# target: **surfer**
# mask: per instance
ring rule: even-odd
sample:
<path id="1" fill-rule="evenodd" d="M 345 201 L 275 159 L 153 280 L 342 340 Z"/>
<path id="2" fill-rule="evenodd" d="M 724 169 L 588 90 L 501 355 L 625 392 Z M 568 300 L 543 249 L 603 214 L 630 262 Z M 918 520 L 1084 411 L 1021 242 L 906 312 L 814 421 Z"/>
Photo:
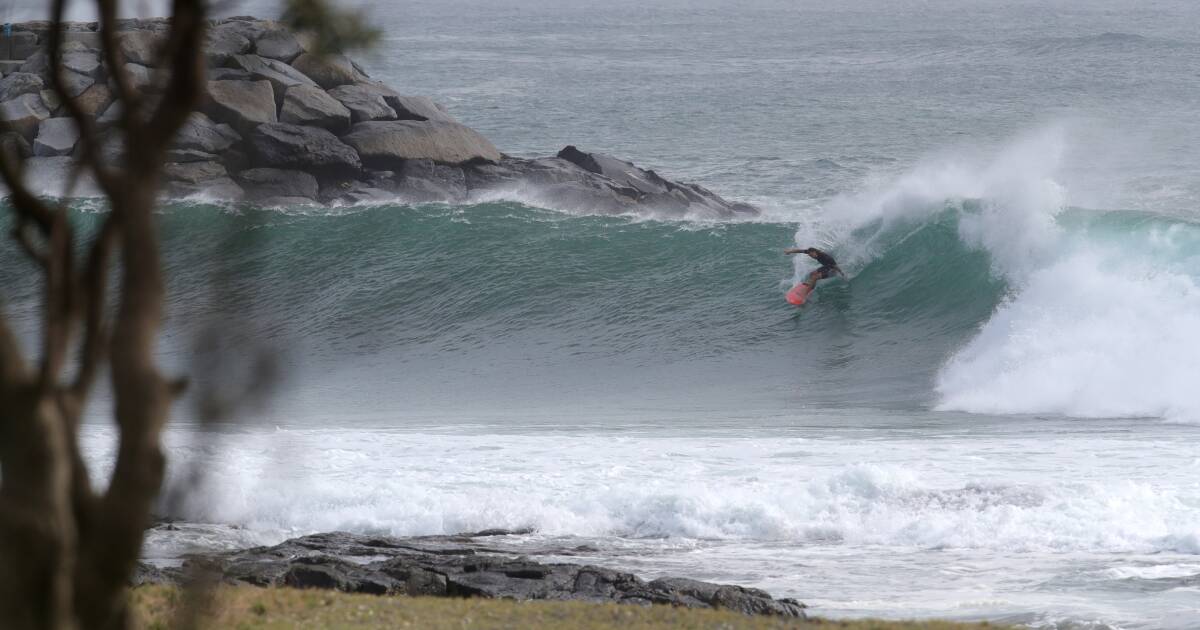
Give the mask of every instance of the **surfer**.
<path id="1" fill-rule="evenodd" d="M 816 260 L 822 266 L 809 273 L 805 280 L 791 289 L 786 296 L 788 302 L 797 306 L 803 305 L 819 281 L 835 275 L 845 276 L 838 266 L 836 260 L 827 253 L 813 247 L 785 249 L 785 253 L 789 255 L 803 253 Z"/>
<path id="2" fill-rule="evenodd" d="M 807 279 L 802 284 L 807 284 L 810 290 L 815 289 L 816 284 L 819 280 L 826 279 L 834 275 L 845 277 L 845 275 L 839 267 L 835 259 L 827 253 L 814 247 L 798 248 L 786 249 L 785 253 L 789 255 L 804 253 L 815 260 L 822 266 L 807 275 Z"/>

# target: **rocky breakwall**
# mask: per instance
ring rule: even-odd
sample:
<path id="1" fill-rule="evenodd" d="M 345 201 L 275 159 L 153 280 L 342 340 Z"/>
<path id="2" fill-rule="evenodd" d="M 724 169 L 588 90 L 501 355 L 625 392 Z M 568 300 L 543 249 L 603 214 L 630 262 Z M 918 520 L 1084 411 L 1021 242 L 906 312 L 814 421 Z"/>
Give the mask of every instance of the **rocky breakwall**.
<path id="1" fill-rule="evenodd" d="M 286 541 L 278 545 L 187 558 L 181 568 L 161 569 L 145 564 L 139 566 L 134 583 L 184 583 L 188 577 L 197 578 L 214 573 L 227 583 L 326 589 L 383 595 L 401 594 L 429 596 L 475 597 L 527 600 L 568 600 L 646 605 L 663 604 L 693 608 L 723 608 L 747 614 L 805 618 L 804 605 L 792 599 L 775 599 L 762 590 L 669 577 L 646 581 L 632 574 L 590 565 L 539 562 L 488 547 L 487 538 L 511 533 L 500 529 L 463 535 L 396 538 L 338 533 L 316 534 Z M 559 556 L 572 553 L 568 550 L 546 550 Z"/>
<path id="2" fill-rule="evenodd" d="M 621 160 L 568 147 L 552 157 L 525 159 L 502 154 L 491 142 L 426 97 L 404 95 L 372 79 L 355 62 L 341 55 L 313 55 L 301 39 L 276 22 L 239 17 L 212 22 L 204 53 L 208 68 L 207 99 L 180 132 L 165 169 L 170 197 L 198 196 L 272 206 L 390 201 L 459 203 L 488 195 L 511 193 L 551 207 L 602 213 L 648 211 L 671 215 L 725 216 L 757 213 L 752 206 L 730 202 L 700 186 L 675 182 Z M 78 132 L 49 87 L 49 62 L 46 49 L 48 22 L 15 24 L 12 35 L 0 40 L 0 117 L 13 132 L 9 137 L 28 158 L 27 168 L 32 174 L 62 172 L 78 147 Z M 99 50 L 100 42 L 95 23 L 71 23 L 66 26 L 63 62 L 69 93 L 102 128 L 118 119 L 120 107 Z M 135 89 L 151 100 L 165 78 L 154 66 L 169 23 L 163 19 L 121 21 L 118 35 L 125 71 Z M 120 160 L 121 147 L 111 148 L 113 160 Z"/>

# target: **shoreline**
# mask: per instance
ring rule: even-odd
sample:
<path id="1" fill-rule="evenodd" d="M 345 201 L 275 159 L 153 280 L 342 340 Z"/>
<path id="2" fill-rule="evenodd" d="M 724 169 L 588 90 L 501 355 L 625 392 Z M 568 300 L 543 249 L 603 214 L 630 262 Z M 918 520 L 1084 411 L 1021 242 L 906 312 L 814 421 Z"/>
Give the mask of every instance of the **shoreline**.
<path id="1" fill-rule="evenodd" d="M 639 605 L 663 604 L 677 607 L 726 609 L 751 615 L 806 619 L 805 604 L 790 598 L 776 599 L 763 590 L 670 576 L 647 581 L 631 573 L 592 565 L 539 561 L 528 555 L 514 554 L 487 544 L 490 537 L 529 534 L 531 530 L 493 529 L 447 536 L 390 537 L 334 532 L 297 537 L 278 544 L 223 552 L 184 554 L 180 567 L 162 567 L 140 561 L 131 583 L 134 587 L 152 584 L 181 586 L 203 575 L 229 585 L 245 584 L 263 587 L 310 588 L 379 595 L 398 595 L 497 599 L 605 602 Z M 173 529 L 174 523 L 163 520 L 150 529 Z"/>

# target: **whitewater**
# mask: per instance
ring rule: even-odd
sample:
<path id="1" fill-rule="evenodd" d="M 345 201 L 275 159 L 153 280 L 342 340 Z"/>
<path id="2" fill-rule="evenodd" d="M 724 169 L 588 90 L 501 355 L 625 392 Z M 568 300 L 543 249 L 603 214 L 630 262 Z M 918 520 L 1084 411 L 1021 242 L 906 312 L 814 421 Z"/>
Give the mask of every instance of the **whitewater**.
<path id="1" fill-rule="evenodd" d="M 147 541 L 147 557 L 168 564 L 185 551 L 273 543 L 298 534 L 333 530 L 414 535 L 506 528 L 531 531 L 496 543 L 512 551 L 627 568 L 649 576 L 676 574 L 752 585 L 805 600 L 821 615 L 983 618 L 1040 627 L 1194 627 L 1200 570 L 1200 415 L 1194 339 L 1199 332 L 1200 226 L 1183 217 L 1075 207 L 1058 177 L 1069 132 L 1050 126 L 995 145 L 989 158 L 938 154 L 896 177 L 830 199 L 804 218 L 725 222 L 594 216 L 497 199 L 464 206 L 379 206 L 317 211 L 238 211 L 201 204 L 176 205 L 163 216 L 176 299 L 163 357 L 176 370 L 189 372 L 194 340 L 214 321 L 250 331 L 238 343 L 275 350 L 290 367 L 282 396 L 218 429 L 190 424 L 186 403 L 168 439 L 173 486 L 189 491 L 163 507 L 186 525 Z M 797 312 L 782 301 L 783 292 L 813 266 L 781 255 L 785 245 L 825 246 L 842 260 L 849 282 L 823 284 L 808 307 Z M 101 471 L 112 458 L 112 429 L 98 422 L 85 428 L 83 445 Z M 210 375 L 219 387 L 243 377 L 236 359 L 228 375 Z M 199 239 L 219 253 L 186 245 Z"/>
<path id="2" fill-rule="evenodd" d="M 167 434 L 170 488 L 158 511 L 180 522 L 146 541 L 147 558 L 169 564 L 187 550 L 241 547 L 330 529 L 417 536 L 501 527 L 528 531 L 495 542 L 508 550 L 628 569 L 645 576 L 678 575 L 758 587 L 806 602 L 815 615 L 988 619 L 1040 628 L 1200 628 L 1200 218 L 1197 7 L 1167 0 L 1136 9 L 1119 2 L 847 2 L 834 7 L 764 0 L 733 8 L 714 2 L 613 3 L 413 1 L 402 17 L 380 12 L 385 42 L 362 63 L 376 77 L 407 92 L 430 94 L 514 156 L 548 155 L 567 143 L 616 155 L 764 209 L 762 217 L 726 222 L 704 217 L 606 216 L 545 203 L 536 189 L 506 191 L 464 203 L 263 210 L 190 201 L 170 203 L 161 215 L 170 294 L 161 358 L 171 373 L 190 373 L 195 387 L 237 392 L 264 353 L 277 358 L 282 381 L 225 425 L 199 426 L 191 399 L 184 399 Z M 0 275 L 6 308 L 31 341 L 38 296 L 18 251 L 1 248 Z M 802 310 L 782 298 L 815 264 L 781 250 L 810 244 L 834 253 L 849 279 L 824 282 Z M 102 392 L 81 441 L 99 477 L 111 462 L 113 437 Z M 83 201 L 73 217 L 83 230 L 95 228 L 99 209 Z M 272 2 L 248 2 L 238 12 L 270 14 Z M 219 370 L 204 361 L 220 348 Z"/>

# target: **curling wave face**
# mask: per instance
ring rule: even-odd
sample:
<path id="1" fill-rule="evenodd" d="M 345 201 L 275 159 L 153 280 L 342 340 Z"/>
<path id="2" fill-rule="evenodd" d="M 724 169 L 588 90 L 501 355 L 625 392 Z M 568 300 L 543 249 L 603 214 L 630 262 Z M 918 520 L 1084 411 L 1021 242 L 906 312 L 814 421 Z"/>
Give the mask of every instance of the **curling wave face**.
<path id="1" fill-rule="evenodd" d="M 199 331 L 216 322 L 285 352 L 296 378 L 288 419 L 323 418 L 332 412 L 384 417 L 395 407 L 475 410 L 552 404 L 620 406 L 639 399 L 665 405 L 790 408 L 796 405 L 927 408 L 997 414 L 1055 414 L 1091 417 L 1140 416 L 1189 422 L 1200 419 L 1200 397 L 1190 385 L 1200 376 L 1200 362 L 1190 350 L 1200 339 L 1200 226 L 1188 220 L 1142 213 L 1070 209 L 1065 189 L 1053 181 L 1055 134 L 1014 145 L 997 159 L 972 170 L 956 162 L 921 167 L 878 188 L 830 201 L 821 214 L 789 222 L 666 222 L 648 219 L 571 215 L 503 201 L 467 206 L 377 206 L 328 211 L 230 211 L 216 206 L 176 206 L 163 216 L 171 289 L 171 323 L 163 349 L 171 365 L 184 370 Z M 781 249 L 792 241 L 826 247 L 836 254 L 851 280 L 823 282 L 807 307 L 796 312 L 781 297 L 813 264 L 801 256 L 789 277 Z M 31 330 L 37 295 L 16 252 L 0 253 L 13 310 Z M 472 395 L 447 401 L 446 382 Z M 77 222 L 93 226 L 96 215 L 81 210 Z"/>

